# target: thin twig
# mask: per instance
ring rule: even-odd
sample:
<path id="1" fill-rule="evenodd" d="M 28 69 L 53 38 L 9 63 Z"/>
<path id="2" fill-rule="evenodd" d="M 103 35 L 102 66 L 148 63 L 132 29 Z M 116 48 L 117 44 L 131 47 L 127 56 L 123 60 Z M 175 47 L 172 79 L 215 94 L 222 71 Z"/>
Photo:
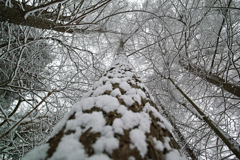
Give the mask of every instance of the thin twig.
<path id="1" fill-rule="evenodd" d="M 44 97 L 41 102 L 36 105 L 36 107 L 35 107 L 27 114 L 12 127 L 6 132 L 2 135 L 1 134 L 0 139 L 4 137 L 5 136 L 10 133 L 11 129 L 12 130 L 22 121 L 36 109 L 51 95 L 54 91 L 52 91 L 48 93 L 47 96 Z"/>

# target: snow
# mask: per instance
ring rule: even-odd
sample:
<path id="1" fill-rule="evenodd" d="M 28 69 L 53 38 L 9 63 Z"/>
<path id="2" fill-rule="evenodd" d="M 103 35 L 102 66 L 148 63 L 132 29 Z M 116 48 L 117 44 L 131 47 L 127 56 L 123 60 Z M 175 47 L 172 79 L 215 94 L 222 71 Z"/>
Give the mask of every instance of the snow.
<path id="1" fill-rule="evenodd" d="M 172 149 L 171 148 L 169 144 L 170 140 L 170 138 L 168 137 L 164 137 L 164 146 L 168 151 Z"/>
<path id="2" fill-rule="evenodd" d="M 113 121 L 113 126 L 112 124 L 115 133 L 122 134 L 123 134 L 123 128 L 122 130 L 123 126 L 123 123 L 121 119 L 117 118 Z"/>
<path id="3" fill-rule="evenodd" d="M 29 15 L 30 14 L 38 11 L 45 10 L 51 6 L 61 3 L 61 4 L 67 1 L 68 0 L 64 0 L 60 1 L 57 1 L 46 6 L 37 8 L 33 10 L 26 12 L 24 16 L 24 19 L 26 19 Z"/>
<path id="4" fill-rule="evenodd" d="M 95 82 L 93 86 L 93 89 L 95 89 L 100 86 L 102 85 L 102 79 L 100 79 L 100 80 Z"/>
<path id="5" fill-rule="evenodd" d="M 139 118 L 139 123 L 140 121 L 139 128 L 140 129 L 145 132 L 149 132 L 148 133 L 150 132 L 151 119 L 149 115 L 147 113 L 141 112 L 138 118 Z"/>
<path id="6" fill-rule="evenodd" d="M 126 91 L 130 90 L 131 88 L 131 86 L 125 81 L 124 81 L 120 83 L 119 86 L 121 88 Z"/>
<path id="7" fill-rule="evenodd" d="M 119 147 L 119 140 L 113 137 L 109 138 L 110 137 L 106 138 L 108 137 L 100 137 L 95 143 L 94 145 L 93 143 L 93 147 L 95 152 L 96 153 L 98 154 L 101 153 L 105 150 L 107 153 L 112 154 L 112 151 L 117 148 Z"/>
<path id="8" fill-rule="evenodd" d="M 127 159 L 130 160 L 135 160 L 135 157 L 131 156 Z"/>
<path id="9" fill-rule="evenodd" d="M 185 155 L 181 156 L 178 150 L 175 149 L 170 152 L 166 154 L 166 160 L 185 160 L 188 159 L 184 156 Z"/>
<path id="10" fill-rule="evenodd" d="M 37 147 L 33 150 L 26 154 L 24 158 L 21 160 L 30 160 L 37 159 L 42 160 L 40 159 L 45 159 L 46 155 L 47 157 L 47 152 L 49 148 L 49 144 L 44 144 L 42 145 Z"/>
<path id="11" fill-rule="evenodd" d="M 130 139 L 134 146 L 137 147 L 138 151 L 139 150 L 141 156 L 144 157 L 147 152 L 147 145 L 146 140 L 145 142 L 146 137 L 143 131 L 139 129 L 134 129 L 130 131 Z"/>
<path id="12" fill-rule="evenodd" d="M 66 122 L 69 117 L 75 112 L 74 108 L 79 105 L 79 103 L 75 103 L 77 104 L 73 105 L 72 109 L 67 113 L 66 113 L 62 119 L 58 122 L 56 126 L 54 126 L 53 130 L 49 138 L 52 138 L 53 137 L 62 129 Z"/>
<path id="13" fill-rule="evenodd" d="M 111 95 L 115 97 L 115 96 L 120 95 L 121 95 L 121 93 L 119 89 L 120 88 L 118 88 L 114 89 L 111 93 Z"/>
<path id="14" fill-rule="evenodd" d="M 129 97 L 131 97 L 140 104 L 141 104 L 141 98 L 139 94 L 137 94 L 137 90 L 134 88 L 132 88 L 128 90 L 125 94 Z M 144 94 L 144 96 L 141 97 L 147 97 L 145 96 L 144 92 L 140 92 Z"/>
<path id="15" fill-rule="evenodd" d="M 110 160 L 110 159 L 107 155 L 103 154 L 96 154 L 87 159 L 85 160 Z"/>
<path id="16" fill-rule="evenodd" d="M 94 91 L 91 90 L 89 91 L 82 96 L 83 99 L 89 97 L 92 93 Z"/>
<path id="17" fill-rule="evenodd" d="M 102 129 L 101 135 L 107 137 L 107 138 L 114 137 L 113 129 L 112 126 L 108 125 L 106 126 L 104 126 L 103 131 Z"/>
<path id="18" fill-rule="evenodd" d="M 154 116 L 157 118 L 159 118 L 163 123 L 166 128 L 167 130 L 168 128 L 169 132 L 173 134 L 172 131 L 173 127 L 172 126 L 159 112 L 153 107 L 148 103 L 146 103 L 144 108 L 142 109 L 146 112 L 148 112 L 152 111 Z"/>
<path id="19" fill-rule="evenodd" d="M 123 128 L 127 130 L 128 129 L 134 128 L 135 126 L 139 126 L 138 128 L 145 133 L 146 132 L 150 132 L 150 125 L 151 123 L 149 115 L 145 113 L 134 113 L 131 111 L 126 111 L 125 114 L 122 115 Z"/>
<path id="20" fill-rule="evenodd" d="M 147 100 L 148 94 L 153 101 L 153 97 L 149 94 L 147 89 L 144 84 L 134 81 L 135 72 L 124 71 L 120 68 L 130 70 L 132 67 L 128 61 L 126 56 L 119 55 L 119 60 L 114 61 L 110 68 L 114 67 L 114 69 L 108 72 L 106 76 L 103 77 L 98 81 L 94 83 L 93 90 L 91 90 L 84 95 L 82 100 L 75 104 L 74 104 L 72 108 L 56 126 L 53 131 L 51 137 L 55 135 L 66 125 L 64 132 L 71 130 L 76 131 L 68 135 L 64 136 L 58 146 L 56 151 L 50 159 L 51 160 L 56 160 L 60 159 L 69 160 L 81 159 L 92 160 L 109 160 L 110 158 L 102 152 L 112 154 L 113 150 L 119 148 L 119 140 L 113 136 L 116 133 L 122 135 L 124 134 L 124 130 L 131 130 L 129 135 L 131 140 L 130 149 L 137 148 L 143 159 L 147 152 L 147 146 L 145 134 L 150 132 L 150 126 L 152 122 L 149 113 L 152 112 L 155 117 L 160 119 L 160 122 L 156 122 L 163 128 L 165 128 L 172 132 L 172 126 L 150 103 L 146 103 L 142 111 L 140 112 L 132 112 L 129 108 L 136 100 L 140 105 L 142 98 Z M 95 152 L 90 158 L 86 153 L 84 147 L 79 140 L 83 132 L 89 129 L 90 127 L 92 132 L 97 133 L 101 133 L 101 135 L 92 146 Z M 163 151 L 165 147 L 168 151 L 172 151 L 167 155 L 170 160 L 180 156 L 180 154 L 177 150 L 175 151 L 169 146 L 170 138 L 168 137 L 164 137 L 164 143 L 154 137 L 153 140 L 156 150 Z M 115 118 L 113 122 L 112 126 L 108 125 L 106 127 L 106 121 L 102 112 L 82 113 L 85 111 L 90 110 L 94 107 L 101 109 L 107 113 L 114 111 L 121 114 L 121 118 Z M 47 156 L 46 153 L 49 147 L 47 143 L 44 148 L 38 148 L 29 153 L 30 157 L 34 154 L 38 155 L 41 158 L 31 158 L 34 159 L 43 159 Z M 119 87 L 126 91 L 126 92 L 123 96 L 118 88 L 113 90 L 112 84 L 115 84 L 118 83 Z M 137 85 L 138 87 L 145 88 L 146 92 L 144 92 L 140 89 L 132 88 L 127 81 Z M 120 104 L 116 96 L 123 100 L 126 106 Z M 106 91 L 111 91 L 109 95 L 101 95 Z M 69 119 L 69 117 L 75 113 L 75 119 Z M 129 157 L 129 159 L 136 159 L 133 157 Z M 119 68 L 118 63 L 121 64 Z M 39 155 L 41 152 L 44 154 Z"/>
<path id="21" fill-rule="evenodd" d="M 139 105 L 141 105 L 141 97 L 139 95 L 135 94 L 136 95 L 131 95 L 134 100 L 138 102 Z"/>
<path id="22" fill-rule="evenodd" d="M 139 94 L 142 98 L 146 98 L 146 94 L 140 89 L 136 89 L 138 96 Z"/>
<path id="23" fill-rule="evenodd" d="M 133 105 L 134 102 L 132 98 L 126 95 L 121 95 L 119 98 L 123 99 L 124 103 L 129 107 L 132 105 Z"/>
<path id="24" fill-rule="evenodd" d="M 106 122 L 103 116 L 102 112 L 94 112 L 90 114 L 86 113 L 77 113 L 75 114 L 76 118 L 74 119 L 68 120 L 67 122 L 65 131 L 71 130 L 75 130 L 77 126 L 83 126 L 85 127 L 84 131 L 92 127 L 91 131 L 96 132 L 101 132 Z"/>
<path id="25" fill-rule="evenodd" d="M 71 135 L 64 136 L 61 140 L 61 141 L 58 146 L 56 151 L 53 155 L 49 160 L 58 160 L 62 159 L 67 160 L 83 160 L 88 156 L 85 153 L 85 151 L 83 145 L 79 142 L 78 138 L 75 138 L 73 134 L 69 134 Z"/>
<path id="26" fill-rule="evenodd" d="M 164 149 L 163 143 L 159 140 L 158 140 L 154 137 L 153 139 L 155 146 L 156 149 L 160 151 L 163 151 Z"/>
<path id="27" fill-rule="evenodd" d="M 91 97 L 83 99 L 77 104 L 79 104 L 78 108 L 79 107 L 81 106 L 83 111 L 86 110 L 90 110 L 94 105 L 94 98 Z"/>
<path id="28" fill-rule="evenodd" d="M 132 95 L 136 94 L 136 89 L 134 88 L 129 89 L 125 94 L 128 95 Z"/>
<path id="29" fill-rule="evenodd" d="M 115 77 L 109 81 L 113 84 L 120 83 L 121 81 L 122 80 L 116 77 Z"/>
<path id="30" fill-rule="evenodd" d="M 102 109 L 106 112 L 108 113 L 112 111 L 117 110 L 117 109 L 119 106 L 120 105 L 118 99 L 114 97 L 108 95 L 104 95 L 102 96 L 98 96 L 96 102 L 96 107 L 98 107 Z"/>
<path id="31" fill-rule="evenodd" d="M 112 91 L 112 85 L 110 84 L 105 84 L 107 85 L 100 86 L 94 91 L 92 97 L 96 97 L 103 94 L 105 91 Z"/>

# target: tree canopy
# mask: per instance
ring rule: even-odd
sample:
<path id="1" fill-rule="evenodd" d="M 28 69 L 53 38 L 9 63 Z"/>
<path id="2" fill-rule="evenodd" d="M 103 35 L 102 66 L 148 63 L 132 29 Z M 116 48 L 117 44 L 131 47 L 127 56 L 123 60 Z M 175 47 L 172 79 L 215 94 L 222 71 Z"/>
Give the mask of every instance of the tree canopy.
<path id="1" fill-rule="evenodd" d="M 121 38 L 125 39 L 124 47 L 130 60 L 136 69 L 142 76 L 144 82 L 154 97 L 160 111 L 169 121 L 173 125 L 176 138 L 182 149 L 189 159 L 234 159 L 239 158 L 240 128 L 240 41 L 239 36 L 240 24 L 240 3 L 236 0 L 145 0 L 141 1 L 127 0 L 40 0 L 2 0 L 0 4 L 0 96 L 0 158 L 5 159 L 20 159 L 32 148 L 46 142 L 55 125 L 71 107 L 75 103 L 83 96 L 104 73 L 114 58 Z"/>

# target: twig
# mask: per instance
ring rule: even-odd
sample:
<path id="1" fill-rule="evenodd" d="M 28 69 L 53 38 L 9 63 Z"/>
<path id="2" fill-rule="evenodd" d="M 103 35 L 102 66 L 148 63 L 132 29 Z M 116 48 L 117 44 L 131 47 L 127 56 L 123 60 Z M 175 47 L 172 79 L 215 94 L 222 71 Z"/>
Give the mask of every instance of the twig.
<path id="1" fill-rule="evenodd" d="M 43 103 L 54 91 L 52 91 L 48 93 L 48 95 L 43 98 L 41 102 L 36 105 L 36 107 L 35 107 L 27 114 L 12 127 L 6 132 L 2 135 L 1 134 L 0 139 L 4 137 L 5 136 L 10 133 L 10 131 L 14 129 L 21 121 L 29 115 Z"/>

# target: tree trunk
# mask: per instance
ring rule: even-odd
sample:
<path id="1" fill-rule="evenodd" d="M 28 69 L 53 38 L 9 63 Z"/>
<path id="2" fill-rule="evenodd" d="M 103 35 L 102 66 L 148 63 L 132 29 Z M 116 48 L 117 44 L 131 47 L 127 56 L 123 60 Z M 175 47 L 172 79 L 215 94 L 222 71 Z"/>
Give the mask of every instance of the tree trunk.
<path id="1" fill-rule="evenodd" d="M 13 24 L 26 26 L 33 27 L 41 29 L 45 29 L 52 30 L 59 32 L 68 33 L 84 33 L 86 34 L 94 32 L 107 32 L 100 29 L 94 30 L 95 29 L 90 30 L 73 27 L 74 25 L 74 23 L 72 27 L 71 25 L 65 26 L 52 20 L 52 17 L 48 18 L 50 19 L 35 16 L 31 15 L 27 16 L 26 20 L 24 17 L 25 13 L 19 8 L 16 7 L 20 7 L 15 5 L 14 8 L 7 7 L 3 2 L 0 2 L 0 22 L 6 22 L 13 23 Z"/>
<path id="2" fill-rule="evenodd" d="M 210 118 L 210 117 L 205 114 L 183 91 L 171 78 L 168 78 L 170 81 L 176 88 L 188 101 L 193 107 L 196 111 L 197 112 L 192 114 L 197 115 L 195 114 L 199 115 L 197 117 L 202 120 L 209 125 L 209 126 L 220 139 L 228 146 L 229 150 L 231 150 L 235 156 L 239 158 L 240 159 L 240 146 L 237 141 L 238 140 L 234 140 L 228 133 L 224 131 L 213 122 Z"/>
<path id="3" fill-rule="evenodd" d="M 226 91 L 227 91 L 232 94 L 238 97 L 240 97 L 240 86 L 237 85 L 232 83 L 227 82 L 223 79 L 215 75 L 210 74 L 203 70 L 199 67 L 195 65 L 182 60 L 180 60 L 179 63 L 183 68 L 189 71 L 193 74 L 197 76 L 202 78 L 208 82 L 218 87 L 220 87 Z"/>
<path id="4" fill-rule="evenodd" d="M 156 103 L 160 106 L 163 111 L 163 113 L 167 119 L 171 124 L 174 128 L 174 132 L 176 136 L 176 133 L 178 138 L 177 139 L 181 142 L 177 143 L 180 144 L 181 148 L 183 148 L 186 152 L 185 154 L 189 156 L 193 160 L 198 160 L 197 155 L 193 150 L 192 148 L 187 142 L 180 130 L 179 130 L 177 125 L 175 124 L 173 119 L 172 119 L 170 114 L 164 107 L 161 103 L 156 94 L 157 102 L 159 103 Z"/>
<path id="5" fill-rule="evenodd" d="M 68 159 L 74 160 L 85 159 L 108 159 L 135 159 L 139 160 L 144 159 L 152 159 L 156 160 L 171 159 L 185 159 L 178 151 L 179 146 L 174 139 L 172 133 L 172 126 L 159 112 L 157 107 L 147 89 L 133 69 L 122 49 L 120 48 L 116 59 L 100 80 L 95 83 L 93 89 L 88 92 L 81 101 L 74 105 L 70 111 L 54 129 L 51 137 L 47 143 L 34 149 L 26 155 L 25 160 L 32 159 L 38 160 L 43 159 Z"/>

